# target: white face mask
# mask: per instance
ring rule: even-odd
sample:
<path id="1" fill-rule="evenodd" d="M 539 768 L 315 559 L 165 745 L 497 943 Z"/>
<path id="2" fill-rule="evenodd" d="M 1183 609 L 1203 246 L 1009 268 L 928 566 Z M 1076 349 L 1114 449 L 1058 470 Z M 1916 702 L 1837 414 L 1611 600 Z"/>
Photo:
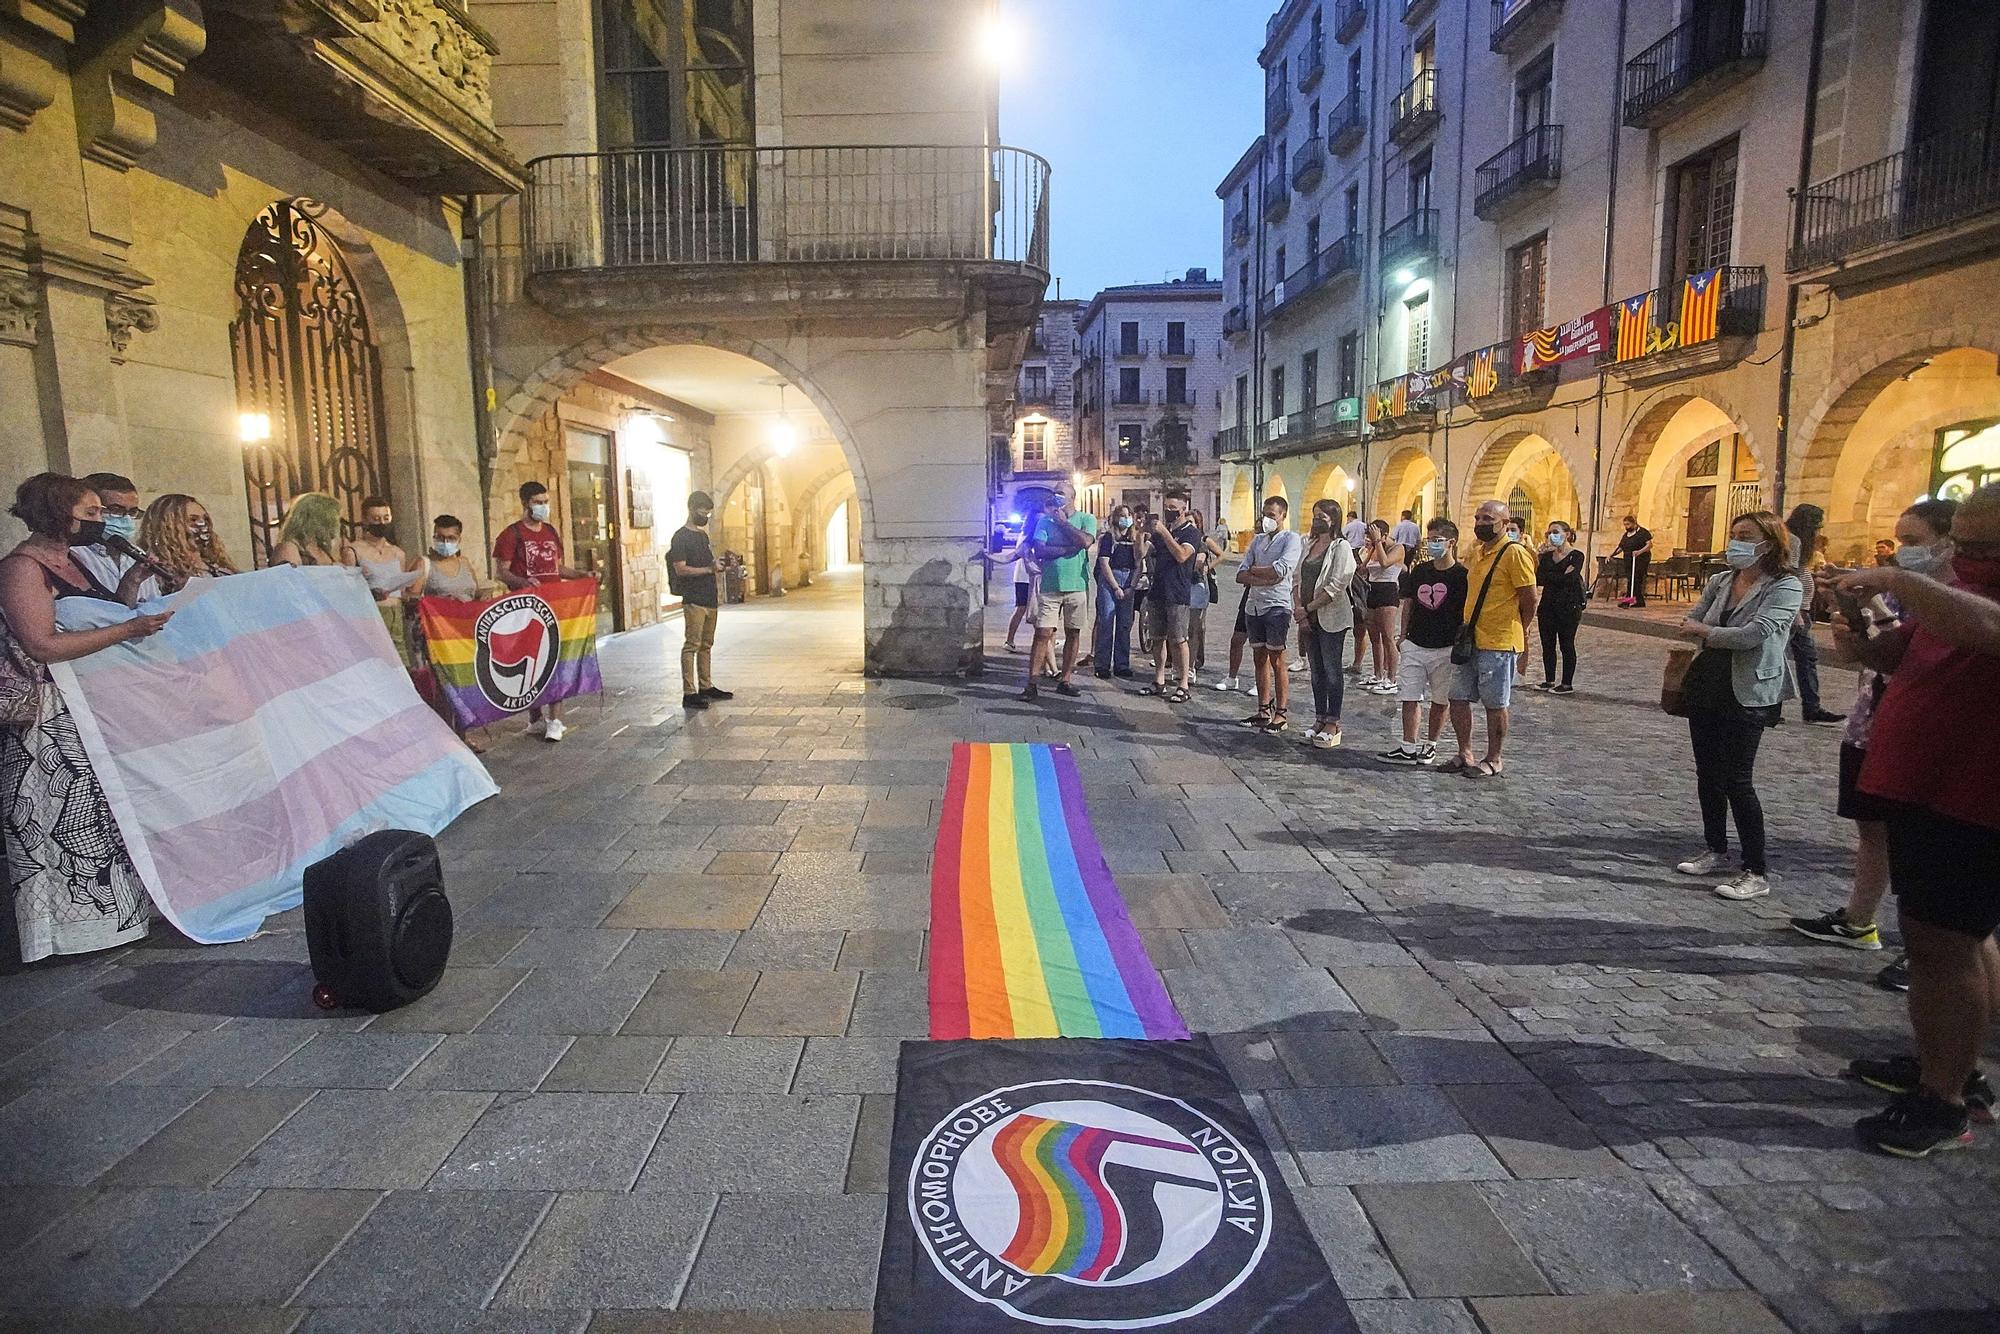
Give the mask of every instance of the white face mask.
<path id="1" fill-rule="evenodd" d="M 550 504 L 545 501 L 531 503 L 528 511 L 531 518 L 538 522 L 543 522 L 548 519 L 550 512 Z"/>
<path id="2" fill-rule="evenodd" d="M 457 541 L 438 540 L 433 542 L 433 550 L 439 557 L 451 557 L 456 555 L 459 549 L 459 545 Z"/>
<path id="3" fill-rule="evenodd" d="M 1261 530 L 1266 534 L 1274 534 L 1279 528 L 1279 523 L 1277 519 L 1267 515 L 1261 519 Z"/>
<path id="4" fill-rule="evenodd" d="M 1911 544 L 1899 547 L 1892 557 L 1895 564 L 1901 568 L 1923 572 L 1930 572 L 1945 563 L 1939 560 L 1936 549 L 1929 546 Z"/>

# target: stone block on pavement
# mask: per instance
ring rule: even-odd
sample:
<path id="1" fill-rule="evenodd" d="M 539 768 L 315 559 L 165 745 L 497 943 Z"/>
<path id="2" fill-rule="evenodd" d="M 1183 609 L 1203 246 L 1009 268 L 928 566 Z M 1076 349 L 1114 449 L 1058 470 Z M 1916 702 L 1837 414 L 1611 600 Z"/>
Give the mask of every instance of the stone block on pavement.
<path id="1" fill-rule="evenodd" d="M 1467 1182 L 1414 1182 L 1355 1186 L 1354 1193 L 1407 1280 L 1412 1293 L 1421 1297 L 1453 1297 L 1550 1293 L 1552 1287 L 1490 1209 L 1475 1184 Z"/>

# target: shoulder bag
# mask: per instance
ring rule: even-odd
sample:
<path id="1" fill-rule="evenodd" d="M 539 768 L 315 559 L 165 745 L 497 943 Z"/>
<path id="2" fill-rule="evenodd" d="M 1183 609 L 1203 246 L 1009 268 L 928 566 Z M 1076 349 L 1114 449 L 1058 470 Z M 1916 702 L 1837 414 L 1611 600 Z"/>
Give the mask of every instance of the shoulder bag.
<path id="1" fill-rule="evenodd" d="M 1660 695 L 1660 707 L 1668 716 L 1687 717 L 1688 707 L 1684 687 L 1688 673 L 1697 655 L 1697 649 L 1677 647 L 1670 650 L 1664 667 Z"/>
<path id="2" fill-rule="evenodd" d="M 1476 629 L 1499 564 L 1509 553 L 1504 548 L 1496 554 L 1483 583 L 1471 613 L 1455 638 L 1451 651 L 1450 660 L 1453 664 L 1463 665 L 1473 661 L 1476 648 Z"/>

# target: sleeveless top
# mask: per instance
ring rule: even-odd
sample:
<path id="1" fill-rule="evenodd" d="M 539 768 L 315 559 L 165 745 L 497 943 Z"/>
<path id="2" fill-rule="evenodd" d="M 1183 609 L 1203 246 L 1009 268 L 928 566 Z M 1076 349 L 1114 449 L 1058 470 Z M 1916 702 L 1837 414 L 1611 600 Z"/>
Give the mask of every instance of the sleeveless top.
<path id="1" fill-rule="evenodd" d="M 461 571 L 456 577 L 442 573 L 437 562 L 426 557 L 426 595 L 443 597 L 466 601 L 477 601 L 479 586 L 477 578 L 470 566 L 461 560 Z"/>
<path id="2" fill-rule="evenodd" d="M 390 586 L 396 578 L 404 573 L 403 565 L 399 560 L 371 561 L 360 557 L 357 550 L 357 564 L 371 590 L 379 592 Z"/>

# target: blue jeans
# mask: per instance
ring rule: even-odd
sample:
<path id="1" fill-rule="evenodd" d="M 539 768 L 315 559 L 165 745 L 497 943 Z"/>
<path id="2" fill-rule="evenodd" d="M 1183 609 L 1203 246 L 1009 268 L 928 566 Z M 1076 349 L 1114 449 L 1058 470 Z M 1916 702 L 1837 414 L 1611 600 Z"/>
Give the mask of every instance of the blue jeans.
<path id="1" fill-rule="evenodd" d="M 1791 631 L 1788 646 L 1795 672 L 1797 688 L 1803 713 L 1809 719 L 1822 712 L 1822 707 L 1818 668 L 1819 654 L 1810 623 L 1806 621 L 1795 621 Z"/>
<path id="2" fill-rule="evenodd" d="M 1098 676 L 1105 677 L 1115 672 L 1130 672 L 1131 637 L 1134 615 L 1134 601 L 1130 594 L 1134 572 L 1115 570 L 1111 572 L 1119 588 L 1128 592 L 1124 598 L 1117 597 L 1099 581 L 1094 642 L 1094 668 Z"/>

